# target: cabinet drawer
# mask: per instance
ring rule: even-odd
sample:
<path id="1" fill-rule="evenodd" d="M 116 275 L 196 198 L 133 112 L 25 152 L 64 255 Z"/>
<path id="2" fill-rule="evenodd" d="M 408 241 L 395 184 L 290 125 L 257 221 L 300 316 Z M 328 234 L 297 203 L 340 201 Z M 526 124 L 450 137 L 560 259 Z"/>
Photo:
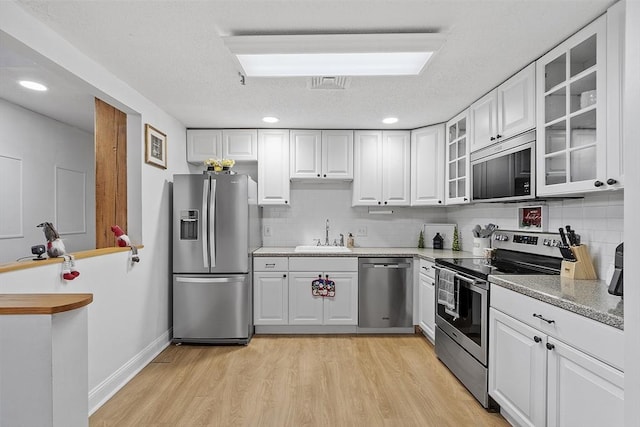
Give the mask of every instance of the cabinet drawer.
<path id="1" fill-rule="evenodd" d="M 419 267 L 420 274 L 424 274 L 429 277 L 431 278 L 435 278 L 435 274 L 434 263 L 430 261 L 422 259 L 420 259 L 420 269 Z"/>
<path id="2" fill-rule="evenodd" d="M 288 257 L 254 257 L 254 271 L 288 271 Z"/>
<path id="3" fill-rule="evenodd" d="M 334 272 L 349 271 L 358 272 L 358 259 L 354 257 L 289 257 L 289 271 L 305 271 L 321 273 L 324 272 Z"/>
<path id="4" fill-rule="evenodd" d="M 510 316 L 586 353 L 622 371 L 624 364 L 624 335 L 623 331 L 561 308 L 493 284 L 491 284 L 491 306 Z M 554 322 L 551 323 L 533 316 L 536 314 Z"/>

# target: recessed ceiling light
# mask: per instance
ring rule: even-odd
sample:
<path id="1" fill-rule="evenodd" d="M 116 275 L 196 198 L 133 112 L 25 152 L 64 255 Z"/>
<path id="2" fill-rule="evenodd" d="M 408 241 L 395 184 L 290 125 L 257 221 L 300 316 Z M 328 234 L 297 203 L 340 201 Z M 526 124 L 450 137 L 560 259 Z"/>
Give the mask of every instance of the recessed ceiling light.
<path id="1" fill-rule="evenodd" d="M 19 84 L 24 87 L 32 90 L 39 91 L 47 91 L 48 89 L 46 86 L 40 83 L 34 82 L 35 81 L 21 80 L 23 81 L 19 81 Z"/>
<path id="2" fill-rule="evenodd" d="M 393 124 L 398 122 L 398 118 L 394 117 L 387 117 L 382 120 L 382 123 L 387 124 Z"/>
<path id="3" fill-rule="evenodd" d="M 372 76 L 395 75 L 419 75 L 429 59 L 444 44 L 444 37 L 434 33 L 375 33 L 373 34 L 323 34 L 235 36 L 223 37 L 223 41 L 231 53 L 235 56 L 245 75 L 255 77 L 328 76 Z"/>
<path id="4" fill-rule="evenodd" d="M 268 117 L 263 117 L 262 121 L 266 123 L 275 123 L 279 122 L 279 119 L 275 117 L 266 116 Z"/>

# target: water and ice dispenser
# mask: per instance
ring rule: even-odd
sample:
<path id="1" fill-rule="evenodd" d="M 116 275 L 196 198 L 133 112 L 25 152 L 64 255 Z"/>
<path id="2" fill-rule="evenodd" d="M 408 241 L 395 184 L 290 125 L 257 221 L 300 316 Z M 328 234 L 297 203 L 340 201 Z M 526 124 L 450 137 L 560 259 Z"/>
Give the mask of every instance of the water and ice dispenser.
<path id="1" fill-rule="evenodd" d="M 199 214 L 198 210 L 180 210 L 180 240 L 198 240 L 199 218 Z"/>

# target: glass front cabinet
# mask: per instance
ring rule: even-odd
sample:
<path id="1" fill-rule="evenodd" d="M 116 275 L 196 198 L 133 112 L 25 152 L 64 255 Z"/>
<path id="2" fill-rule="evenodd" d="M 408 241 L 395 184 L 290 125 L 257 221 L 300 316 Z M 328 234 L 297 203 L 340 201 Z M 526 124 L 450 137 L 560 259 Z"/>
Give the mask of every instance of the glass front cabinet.
<path id="1" fill-rule="evenodd" d="M 469 158 L 470 147 L 467 129 L 469 121 L 469 110 L 467 109 L 449 121 L 446 126 L 446 192 L 445 197 L 447 205 L 456 204 L 469 203 L 470 197 Z"/>
<path id="2" fill-rule="evenodd" d="M 607 56 L 607 21 L 605 15 L 590 24 L 542 57 L 537 62 L 537 195 L 556 195 L 588 192 L 614 188 L 620 183 L 607 173 Z"/>

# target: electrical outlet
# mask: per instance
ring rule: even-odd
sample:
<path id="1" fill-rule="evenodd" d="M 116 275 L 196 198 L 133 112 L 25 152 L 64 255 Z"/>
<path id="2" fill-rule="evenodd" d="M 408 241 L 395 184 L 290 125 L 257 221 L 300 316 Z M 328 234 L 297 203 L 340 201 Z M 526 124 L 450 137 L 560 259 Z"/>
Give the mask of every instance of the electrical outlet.
<path id="1" fill-rule="evenodd" d="M 263 225 L 263 236 L 266 237 L 271 237 L 272 235 L 271 227 L 269 225 L 265 225 L 264 227 Z"/>
<path id="2" fill-rule="evenodd" d="M 362 226 L 358 227 L 356 234 L 359 237 L 366 237 L 367 235 L 367 227 L 365 226 Z"/>

